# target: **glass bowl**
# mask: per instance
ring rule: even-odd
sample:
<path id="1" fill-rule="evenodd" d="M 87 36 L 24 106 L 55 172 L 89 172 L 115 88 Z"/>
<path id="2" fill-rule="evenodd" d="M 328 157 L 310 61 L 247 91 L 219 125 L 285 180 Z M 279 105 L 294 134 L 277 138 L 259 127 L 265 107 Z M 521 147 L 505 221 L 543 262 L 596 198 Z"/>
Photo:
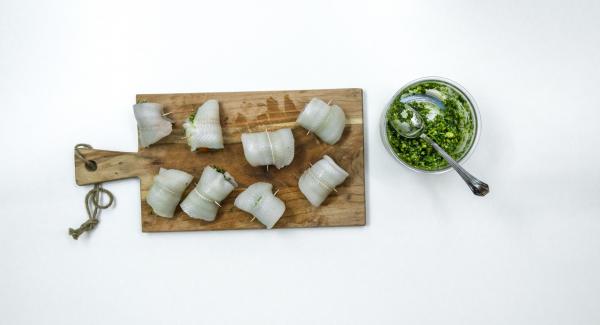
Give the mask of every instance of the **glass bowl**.
<path id="1" fill-rule="evenodd" d="M 428 170 L 420 169 L 410 165 L 397 156 L 390 144 L 387 137 L 387 121 L 386 117 L 387 113 L 397 96 L 398 96 L 405 90 L 417 84 L 425 82 L 437 82 L 446 84 L 458 90 L 468 101 L 470 105 L 474 124 L 474 137 L 470 147 L 462 158 L 458 160 L 459 163 L 463 163 L 470 157 L 478 142 L 481 129 L 481 119 L 477 104 L 472 96 L 466 89 L 456 82 L 446 78 L 434 76 L 416 79 L 408 83 L 398 90 L 392 97 L 386 106 L 381 116 L 380 127 L 380 135 L 385 148 L 392 157 L 398 162 L 409 169 L 417 172 L 429 174 L 437 174 L 446 172 L 452 168 L 449 166 L 436 170 Z"/>

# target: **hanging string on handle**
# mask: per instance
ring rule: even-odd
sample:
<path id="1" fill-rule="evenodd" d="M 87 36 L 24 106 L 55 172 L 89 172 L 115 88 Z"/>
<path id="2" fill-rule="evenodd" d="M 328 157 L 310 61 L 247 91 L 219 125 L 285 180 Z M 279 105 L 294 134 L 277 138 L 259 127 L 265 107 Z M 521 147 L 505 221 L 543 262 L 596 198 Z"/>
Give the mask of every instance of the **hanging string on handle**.
<path id="1" fill-rule="evenodd" d="M 89 149 L 93 149 L 92 145 L 86 144 L 78 144 L 74 147 L 75 155 L 75 156 L 79 159 L 83 161 L 86 167 L 89 171 L 95 171 L 97 168 L 95 161 L 89 160 L 83 156 L 83 154 L 78 150 L 82 148 Z"/>
<path id="2" fill-rule="evenodd" d="M 114 201 L 114 195 L 109 191 L 103 188 L 101 183 L 96 183 L 92 189 L 87 194 L 84 201 L 85 206 L 88 217 L 88 219 L 76 229 L 69 228 L 69 235 L 73 237 L 76 240 L 85 232 L 93 230 L 99 222 L 98 216 L 99 216 L 101 210 L 110 207 Z M 84 162 L 86 167 L 90 171 L 94 171 L 98 168 L 96 164 L 93 160 L 89 160 L 78 150 L 81 148 L 92 149 L 92 146 L 85 144 L 79 144 L 74 147 L 76 157 Z M 108 195 L 108 201 L 106 204 L 102 204 L 102 195 L 104 194 Z"/>

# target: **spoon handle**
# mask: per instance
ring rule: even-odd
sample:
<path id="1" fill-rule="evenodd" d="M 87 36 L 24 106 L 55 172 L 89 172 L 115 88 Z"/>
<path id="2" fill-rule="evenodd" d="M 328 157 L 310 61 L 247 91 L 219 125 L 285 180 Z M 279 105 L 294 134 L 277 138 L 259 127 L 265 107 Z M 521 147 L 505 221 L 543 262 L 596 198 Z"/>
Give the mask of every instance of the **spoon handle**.
<path id="1" fill-rule="evenodd" d="M 489 193 L 489 186 L 472 175 L 468 172 L 454 160 L 451 156 L 429 137 L 423 133 L 419 136 L 431 145 L 449 164 L 462 178 L 467 184 L 471 190 L 474 194 L 480 196 L 484 196 Z"/>

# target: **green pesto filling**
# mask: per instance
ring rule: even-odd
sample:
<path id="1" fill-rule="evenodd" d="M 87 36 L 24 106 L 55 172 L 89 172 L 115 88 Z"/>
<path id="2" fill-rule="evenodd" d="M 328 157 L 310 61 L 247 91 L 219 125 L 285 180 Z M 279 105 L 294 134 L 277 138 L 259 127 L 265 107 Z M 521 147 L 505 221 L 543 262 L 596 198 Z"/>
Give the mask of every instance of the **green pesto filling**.
<path id="1" fill-rule="evenodd" d="M 390 121 L 396 119 L 405 120 L 407 116 L 401 116 L 403 104 L 400 100 L 408 96 L 419 94 L 425 95 L 428 89 L 430 95 L 435 94 L 445 106 L 445 110 L 439 109 L 435 104 L 427 102 L 413 102 L 409 104 L 423 117 L 424 127 L 424 132 L 456 160 L 462 159 L 472 146 L 475 136 L 475 117 L 471 106 L 465 95 L 457 89 L 445 83 L 437 81 L 425 81 L 412 86 L 401 92 L 394 100 L 386 114 L 386 131 L 388 141 L 396 156 L 412 167 L 423 170 L 434 171 L 447 167 L 448 163 L 426 142 L 420 138 L 408 139 L 400 136 L 391 125 Z"/>
<path id="2" fill-rule="evenodd" d="M 226 170 L 216 165 L 211 165 L 211 167 L 215 169 L 218 172 L 222 174 L 225 174 L 226 172 Z"/>
<path id="3" fill-rule="evenodd" d="M 196 113 L 195 112 L 191 114 L 188 118 L 189 122 L 193 124 L 194 122 L 195 117 Z"/>
<path id="4" fill-rule="evenodd" d="M 218 173 L 221 173 L 226 181 L 230 182 L 233 180 L 226 175 L 226 170 L 216 165 L 211 165 L 211 167 L 215 169 Z"/>
<path id="5" fill-rule="evenodd" d="M 263 196 L 260 196 L 256 198 L 254 204 L 253 203 L 253 208 L 256 208 L 262 200 L 263 198 Z"/>

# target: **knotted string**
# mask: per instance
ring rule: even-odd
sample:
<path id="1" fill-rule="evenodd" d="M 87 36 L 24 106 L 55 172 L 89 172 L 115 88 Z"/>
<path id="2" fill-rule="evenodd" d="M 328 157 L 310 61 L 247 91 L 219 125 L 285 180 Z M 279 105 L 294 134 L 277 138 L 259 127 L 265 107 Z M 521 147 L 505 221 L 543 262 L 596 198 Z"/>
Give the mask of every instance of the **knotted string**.
<path id="1" fill-rule="evenodd" d="M 330 113 L 331 111 L 331 107 L 328 107 L 329 109 L 327 115 L 326 114 L 326 119 L 322 122 L 313 130 L 308 129 L 306 135 L 308 135 L 312 132 L 318 132 L 329 118 Z M 330 99 L 327 103 L 328 106 L 332 103 L 333 99 Z"/>
<path id="2" fill-rule="evenodd" d="M 276 165 L 275 156 L 273 146 L 268 129 L 265 129 L 265 133 L 266 133 L 269 144 L 272 157 L 272 161 L 273 165 Z M 268 170 L 269 164 L 266 167 L 268 172 Z"/>
<path id="3" fill-rule="evenodd" d="M 311 130 L 315 133 L 316 133 L 320 132 L 327 123 L 329 120 L 332 114 L 331 114 L 333 110 L 331 107 L 328 107 L 328 111 L 324 120 L 313 130 Z"/>
<path id="4" fill-rule="evenodd" d="M 77 144 L 74 148 L 75 154 L 77 158 L 83 161 L 86 167 L 89 171 L 93 171 L 96 170 L 97 166 L 95 162 L 90 160 L 89 160 L 83 156 L 79 150 L 80 148 L 91 149 L 92 149 L 92 146 L 88 144 Z"/>
<path id="5" fill-rule="evenodd" d="M 219 207 L 221 207 L 220 203 L 218 201 L 214 200 L 211 199 L 207 197 L 202 194 L 201 194 L 195 187 L 193 191 L 202 199 L 206 201 L 214 204 L 218 206 Z"/>
<path id="6" fill-rule="evenodd" d="M 252 219 L 249 221 L 252 222 L 256 219 L 256 215 L 255 217 L 253 213 L 252 215 Z M 280 189 L 277 189 L 273 194 L 273 196 L 276 196 L 278 193 Z M 261 197 L 260 197 L 261 199 L 263 198 Z"/>
<path id="7" fill-rule="evenodd" d="M 76 240 L 85 232 L 93 230 L 99 222 L 98 216 L 99 216 L 101 210 L 110 207 L 114 201 L 114 195 L 109 191 L 103 188 L 101 183 L 96 183 L 92 189 L 87 193 L 85 198 L 84 203 L 88 217 L 88 220 L 81 224 L 77 229 L 69 228 L 69 235 L 73 237 Z M 86 158 L 81 153 L 79 150 L 81 148 L 92 149 L 92 146 L 85 144 L 79 144 L 74 147 L 76 157 L 84 162 L 87 169 L 91 171 L 96 170 L 97 166 L 95 162 Z M 109 200 L 106 204 L 102 204 L 102 194 L 106 194 Z"/>
<path id="8" fill-rule="evenodd" d="M 333 191 L 332 190 L 337 193 L 335 186 L 332 186 L 327 182 L 323 180 L 315 174 L 312 170 L 313 165 L 310 163 L 309 163 L 311 167 L 308 170 L 307 168 L 308 173 L 313 179 L 317 181 L 317 183 L 329 191 Z"/>

